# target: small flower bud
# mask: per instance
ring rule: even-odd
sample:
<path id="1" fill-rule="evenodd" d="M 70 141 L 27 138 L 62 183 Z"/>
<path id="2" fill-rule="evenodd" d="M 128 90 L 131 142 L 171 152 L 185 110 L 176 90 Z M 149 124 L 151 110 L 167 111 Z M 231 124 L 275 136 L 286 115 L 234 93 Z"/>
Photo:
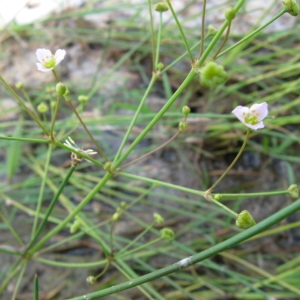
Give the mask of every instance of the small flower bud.
<path id="1" fill-rule="evenodd" d="M 171 229 L 167 228 L 163 228 L 160 232 L 161 233 L 161 237 L 166 240 L 166 241 L 171 242 L 174 240 L 175 236 L 174 231 Z"/>
<path id="2" fill-rule="evenodd" d="M 282 2 L 285 10 L 291 15 L 293 16 L 297 16 L 299 11 L 299 7 L 296 0 L 286 0 Z"/>
<path id="3" fill-rule="evenodd" d="M 229 21 L 231 21 L 235 18 L 236 14 L 236 13 L 234 8 L 227 8 L 225 12 L 225 18 Z"/>
<path id="4" fill-rule="evenodd" d="M 117 213 L 120 214 L 123 212 L 123 211 L 121 207 L 117 207 L 116 210 Z"/>
<path id="5" fill-rule="evenodd" d="M 214 26 L 210 24 L 209 26 L 208 24 L 208 34 L 211 36 L 217 35 L 216 34 L 218 31 Z"/>
<path id="6" fill-rule="evenodd" d="M 90 285 L 94 285 L 96 282 L 96 277 L 92 276 L 90 276 L 86 278 L 86 282 Z"/>
<path id="7" fill-rule="evenodd" d="M 89 97 L 85 95 L 81 95 L 79 96 L 78 97 L 78 101 L 84 104 L 89 100 Z"/>
<path id="8" fill-rule="evenodd" d="M 114 213 L 112 217 L 112 221 L 118 221 L 120 217 L 120 214 L 116 212 L 117 213 Z"/>
<path id="9" fill-rule="evenodd" d="M 21 90 L 23 89 L 23 82 L 20 82 L 20 81 L 16 83 L 16 86 L 15 84 L 16 89 Z"/>
<path id="10" fill-rule="evenodd" d="M 109 171 L 107 172 L 111 173 L 112 162 L 109 162 L 109 161 L 105 163 L 103 168 L 105 169 L 103 170 Z"/>
<path id="11" fill-rule="evenodd" d="M 120 205 L 123 209 L 126 209 L 127 207 L 127 203 L 124 201 L 122 201 Z"/>
<path id="12" fill-rule="evenodd" d="M 157 224 L 160 224 L 164 222 L 164 218 L 159 214 L 158 213 L 154 213 L 153 215 L 154 219 Z"/>
<path id="13" fill-rule="evenodd" d="M 295 184 L 293 184 L 289 186 L 288 191 L 291 197 L 294 198 L 298 198 L 299 196 L 299 190 L 297 185 Z"/>
<path id="14" fill-rule="evenodd" d="M 38 113 L 39 112 L 43 114 L 47 112 L 48 110 L 48 106 L 43 102 L 41 103 L 37 106 Z"/>
<path id="15" fill-rule="evenodd" d="M 185 106 L 182 107 L 182 112 L 186 117 L 191 111 L 190 107 L 185 105 Z"/>
<path id="16" fill-rule="evenodd" d="M 71 225 L 70 229 L 70 233 L 73 234 L 79 231 L 81 226 L 81 223 L 77 220 L 76 219 L 72 225 Z"/>
<path id="17" fill-rule="evenodd" d="M 237 217 L 236 222 L 236 226 L 239 228 L 246 229 L 251 227 L 256 224 L 252 216 L 247 210 L 243 210 Z"/>
<path id="18" fill-rule="evenodd" d="M 223 196 L 220 194 L 215 194 L 213 197 L 214 200 L 218 201 L 222 200 Z"/>
<path id="19" fill-rule="evenodd" d="M 156 69 L 158 70 L 162 70 L 164 68 L 164 64 L 160 62 L 160 63 L 157 64 Z"/>
<path id="20" fill-rule="evenodd" d="M 179 125 L 179 130 L 182 131 L 183 131 L 187 128 L 188 124 L 187 122 L 180 122 Z"/>
<path id="21" fill-rule="evenodd" d="M 67 87 L 66 90 L 64 94 L 63 95 L 63 96 L 67 102 L 71 100 L 70 95 L 70 91 Z"/>
<path id="22" fill-rule="evenodd" d="M 167 5 L 167 4 L 160 2 L 162 3 L 157 3 L 154 7 L 155 10 L 162 13 L 163 12 L 167 11 L 169 9 Z"/>
<path id="23" fill-rule="evenodd" d="M 208 61 L 200 70 L 201 75 L 200 78 L 200 83 L 201 85 L 213 88 L 226 82 L 228 78 L 227 72 L 225 71 L 223 66 L 222 65 L 218 65 L 217 63 L 213 61 Z"/>
<path id="24" fill-rule="evenodd" d="M 60 82 L 56 84 L 56 92 L 59 96 L 63 96 L 65 93 L 67 89 L 66 85 L 64 85 L 64 84 Z"/>

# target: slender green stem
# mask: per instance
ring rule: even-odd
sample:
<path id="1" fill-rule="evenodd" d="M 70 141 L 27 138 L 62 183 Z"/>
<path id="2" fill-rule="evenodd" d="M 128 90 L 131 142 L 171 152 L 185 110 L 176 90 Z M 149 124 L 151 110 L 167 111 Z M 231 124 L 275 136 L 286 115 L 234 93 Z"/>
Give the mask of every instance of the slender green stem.
<path id="1" fill-rule="evenodd" d="M 52 120 L 50 131 L 50 136 L 52 141 L 54 141 L 55 140 L 54 135 L 54 127 L 58 112 L 60 104 L 61 96 L 57 95 L 57 99 L 55 107 L 55 110 L 53 115 Z"/>
<path id="2" fill-rule="evenodd" d="M 30 252 L 30 249 L 37 239 L 41 233 L 44 227 L 47 222 L 49 217 L 59 198 L 64 188 L 68 182 L 74 171 L 76 167 L 77 166 L 72 166 L 68 171 L 58 190 L 56 194 L 52 200 L 47 210 L 46 215 L 45 217 L 41 223 L 29 245 L 27 247 L 27 251 L 29 250 Z M 35 253 L 34 252 L 31 248 L 31 253 Z"/>
<path id="3" fill-rule="evenodd" d="M 49 134 L 48 130 L 46 129 L 40 121 L 31 110 L 27 108 L 23 101 L 15 92 L 5 80 L 0 76 L 0 80 L 10 92 L 19 103 L 21 106 L 30 116 L 37 124 L 42 130 L 45 134 L 46 135 L 48 136 Z"/>
<path id="4" fill-rule="evenodd" d="M 60 82 L 59 78 L 55 70 L 53 68 L 52 73 L 53 74 L 56 81 L 58 84 Z"/>
<path id="5" fill-rule="evenodd" d="M 120 157 L 123 149 L 128 139 L 133 127 L 134 126 L 142 108 L 144 106 L 145 102 L 151 91 L 157 79 L 157 76 L 153 74 L 151 80 L 137 109 L 134 116 L 133 117 L 129 126 L 123 139 L 116 155 L 115 154 L 115 158 L 114 163 Z"/>
<path id="6" fill-rule="evenodd" d="M 18 243 L 22 246 L 24 246 L 24 243 L 19 235 L 11 225 L 9 221 L 6 218 L 4 214 L 4 213 L 1 212 L 1 209 L 0 212 L 0 219 L 2 219 L 3 223 L 5 223 L 7 227 L 15 238 Z"/>
<path id="7" fill-rule="evenodd" d="M 191 80 L 195 77 L 197 73 L 192 69 L 184 81 L 181 85 L 167 102 L 162 108 L 149 123 L 146 127 L 133 142 L 127 149 L 119 159 L 114 162 L 114 168 L 116 168 L 123 162 L 136 146 L 147 134 L 156 124 L 168 109 L 169 109 L 179 96 L 189 84 Z"/>
<path id="8" fill-rule="evenodd" d="M 20 90 L 22 91 L 22 92 L 25 99 L 30 103 L 31 107 L 32 110 L 35 116 L 39 119 L 38 113 L 36 112 L 35 107 L 31 99 L 27 93 L 23 86 L 22 87 Z"/>
<path id="9" fill-rule="evenodd" d="M 159 150 L 163 148 L 173 141 L 179 134 L 182 131 L 178 130 L 171 138 L 158 147 L 143 155 L 122 166 L 122 170 L 123 169 L 144 158 L 149 156 Z"/>
<path id="10" fill-rule="evenodd" d="M 73 111 L 80 122 L 84 129 L 91 139 L 99 152 L 100 155 L 107 161 L 109 160 L 107 156 L 106 156 L 104 152 L 97 141 L 96 141 L 91 133 L 87 127 L 78 113 L 76 109 L 73 105 L 71 101 L 67 101 L 68 104 L 72 110 Z"/>
<path id="11" fill-rule="evenodd" d="M 41 211 L 42 202 L 45 190 L 46 182 L 47 177 L 52 154 L 54 146 L 50 144 L 48 145 L 48 149 L 47 156 L 45 162 L 44 173 L 41 184 L 40 189 L 39 196 L 37 202 L 36 212 L 32 228 L 31 239 L 32 239 L 35 233 L 39 217 L 40 209 Z"/>
<path id="12" fill-rule="evenodd" d="M 14 287 L 14 292 L 11 299 L 14 300 L 16 299 L 19 288 L 21 283 L 24 276 L 24 275 L 26 268 L 28 262 L 27 261 L 23 261 L 19 275 L 17 282 Z"/>
<path id="13" fill-rule="evenodd" d="M 222 208 L 231 214 L 235 217 L 239 216 L 237 215 L 239 214 L 235 212 L 230 209 L 226 206 L 221 203 L 213 198 L 212 196 L 210 199 L 210 201 L 214 202 L 214 203 Z"/>
<path id="14" fill-rule="evenodd" d="M 160 52 L 161 39 L 162 27 L 162 12 L 160 12 L 159 15 L 159 25 L 157 37 L 156 45 L 155 60 L 153 68 L 153 70 L 156 70 L 159 62 Z"/>
<path id="15" fill-rule="evenodd" d="M 201 57 L 198 62 L 197 62 L 195 67 L 201 67 L 203 63 L 221 37 L 223 33 L 229 24 L 229 21 L 227 20 L 226 19 L 212 40 L 209 44 Z M 237 13 L 238 11 L 245 2 L 247 0 L 239 0 L 234 9 L 236 12 Z"/>
<path id="16" fill-rule="evenodd" d="M 146 228 L 136 237 L 129 243 L 119 251 L 115 256 L 119 258 L 122 253 L 123 253 L 129 248 L 133 245 L 142 237 L 151 229 L 152 229 L 156 222 L 155 221 L 151 223 L 153 224 L 151 224 Z"/>
<path id="17" fill-rule="evenodd" d="M 205 191 L 201 191 L 183 187 L 181 186 L 176 185 L 161 181 L 149 178 L 136 175 L 128 173 L 122 172 L 119 173 L 119 175 L 136 180 L 140 180 L 154 184 L 157 186 L 163 186 L 189 193 L 197 195 L 204 198 L 205 196 Z"/>
<path id="18" fill-rule="evenodd" d="M 42 139 L 26 138 L 12 137 L 0 136 L 0 140 L 18 141 L 22 142 L 26 142 L 39 143 L 47 144 L 51 141 Z"/>
<path id="19" fill-rule="evenodd" d="M 3 253 L 11 255 L 22 256 L 23 254 L 23 252 L 15 251 L 3 248 L 2 249 L 0 245 L 0 253 Z"/>
<path id="20" fill-rule="evenodd" d="M 37 244 L 32 247 L 30 253 L 34 253 L 40 249 L 43 245 L 57 233 L 63 229 L 83 208 L 83 207 L 87 205 L 101 189 L 113 176 L 114 175 L 107 172 L 103 178 L 100 181 L 90 192 L 70 214 L 63 221 L 44 236 Z"/>
<path id="21" fill-rule="evenodd" d="M 170 1 L 171 0 L 166 0 L 171 11 L 173 17 L 181 34 L 182 39 L 185 45 L 185 47 L 189 55 L 191 62 L 195 61 L 194 60 L 193 53 L 192 55 L 191 50 L 188 44 L 187 39 L 185 35 L 182 27 L 179 20 L 178 19 L 176 14 Z"/>
<path id="22" fill-rule="evenodd" d="M 154 31 L 153 16 L 152 11 L 152 7 L 151 0 L 148 0 L 148 9 L 150 20 L 150 25 L 151 39 L 152 55 L 152 59 L 153 69 L 154 71 L 156 67 L 155 60 L 155 44 Z"/>
<path id="23" fill-rule="evenodd" d="M 214 55 L 213 57 L 214 61 L 226 43 L 228 39 L 231 27 L 231 23 L 233 22 L 230 21 L 227 28 L 225 36 L 220 46 Z"/>
<path id="24" fill-rule="evenodd" d="M 202 56 L 204 48 L 204 42 L 205 28 L 205 24 L 206 8 L 206 0 L 204 0 L 203 3 L 202 10 L 201 27 L 201 41 L 200 48 L 199 59 Z"/>
<path id="25" fill-rule="evenodd" d="M 35 274 L 34 279 L 34 300 L 39 300 L 39 285 L 38 278 L 37 274 Z"/>
<path id="26" fill-rule="evenodd" d="M 216 59 L 231 51 L 231 50 L 235 48 L 247 40 L 252 38 L 253 37 L 269 25 L 284 14 L 285 12 L 286 14 L 286 10 L 282 9 L 284 10 L 281 11 L 277 14 L 269 21 L 255 30 L 245 37 L 235 44 L 225 50 L 219 54 L 217 55 Z"/>
<path id="27" fill-rule="evenodd" d="M 161 237 L 159 237 L 147 243 L 135 248 L 124 253 L 120 255 L 120 253 L 116 256 L 120 259 L 129 255 L 142 249 L 144 249 L 158 242 L 164 238 Z"/>
<path id="28" fill-rule="evenodd" d="M 161 69 L 160 74 L 164 73 L 168 71 L 170 69 L 185 57 L 188 53 L 188 51 L 185 52 L 181 55 L 178 57 L 168 65 L 162 70 Z M 199 46 L 200 44 L 200 42 L 197 42 L 192 48 L 191 46 L 191 50 L 193 50 Z"/>
<path id="29" fill-rule="evenodd" d="M 250 130 L 248 127 L 245 139 L 238 153 L 235 158 L 229 166 L 220 177 L 207 191 L 207 195 L 211 194 L 214 189 L 222 180 L 232 168 L 235 164 L 243 152 L 244 149 L 249 139 L 250 134 Z"/>
<path id="30" fill-rule="evenodd" d="M 6 275 L 3 282 L 1 283 L 0 290 L 0 294 L 2 294 L 2 293 L 6 287 L 17 274 L 20 270 L 20 268 L 22 261 L 23 258 L 21 257 L 15 261 L 13 265 L 10 269 L 10 270 Z"/>
<path id="31" fill-rule="evenodd" d="M 300 209 L 300 198 L 298 200 L 274 214 L 266 219 L 246 230 L 224 241 L 201 252 L 183 259 L 178 262 L 140 277 L 111 287 L 106 289 L 89 294 L 89 299 L 98 299 L 101 297 L 120 292 L 140 285 L 173 273 L 205 260 L 238 244 L 241 243 L 272 226 L 278 223 L 287 217 Z M 71 300 L 84 300 L 86 296 L 84 295 L 68 299 Z"/>
<path id="32" fill-rule="evenodd" d="M 225 198 L 238 198 L 242 197 L 245 198 L 260 197 L 267 196 L 280 195 L 289 194 L 289 191 L 287 190 L 281 190 L 279 191 L 269 191 L 265 192 L 247 193 L 238 193 L 234 194 L 228 193 L 217 193 L 223 198 L 219 201 L 225 200 Z"/>

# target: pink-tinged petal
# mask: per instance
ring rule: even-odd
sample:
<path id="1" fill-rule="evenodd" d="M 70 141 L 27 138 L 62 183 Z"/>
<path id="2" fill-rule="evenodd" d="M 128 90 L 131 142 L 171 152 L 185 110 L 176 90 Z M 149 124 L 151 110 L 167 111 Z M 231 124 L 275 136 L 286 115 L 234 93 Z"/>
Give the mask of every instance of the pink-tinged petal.
<path id="1" fill-rule="evenodd" d="M 265 126 L 263 122 L 260 122 L 254 125 L 250 125 L 252 124 L 245 123 L 246 126 L 254 130 L 261 129 L 265 127 Z"/>
<path id="2" fill-rule="evenodd" d="M 52 54 L 50 50 L 44 49 L 37 49 L 36 53 L 38 61 L 42 63 L 46 60 L 46 61 L 50 59 L 52 56 Z"/>
<path id="3" fill-rule="evenodd" d="M 36 63 L 37 67 L 38 70 L 44 72 L 48 72 L 52 70 L 54 68 L 46 68 L 40 63 Z"/>
<path id="4" fill-rule="evenodd" d="M 258 104 L 253 104 L 250 109 L 250 111 L 255 111 L 259 114 L 258 121 L 262 121 L 268 114 L 268 104 L 265 102 Z"/>
<path id="5" fill-rule="evenodd" d="M 55 53 L 56 65 L 58 65 L 64 58 L 66 54 L 66 51 L 62 49 L 58 49 Z"/>
<path id="6" fill-rule="evenodd" d="M 237 106 L 232 112 L 239 120 L 240 121 L 245 124 L 245 117 L 249 112 L 250 111 L 248 107 L 241 106 Z"/>

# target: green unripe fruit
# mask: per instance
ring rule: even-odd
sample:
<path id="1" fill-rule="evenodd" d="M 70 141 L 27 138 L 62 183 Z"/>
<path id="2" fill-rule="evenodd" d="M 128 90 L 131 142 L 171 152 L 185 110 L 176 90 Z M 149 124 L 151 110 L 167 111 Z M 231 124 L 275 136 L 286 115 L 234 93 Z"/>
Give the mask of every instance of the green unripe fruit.
<path id="1" fill-rule="evenodd" d="M 23 89 L 23 82 L 17 82 L 15 86 L 16 88 L 16 89 L 20 90 Z"/>
<path id="2" fill-rule="evenodd" d="M 188 115 L 191 111 L 190 107 L 185 105 L 185 106 L 182 107 L 182 112 L 184 115 Z"/>
<path id="3" fill-rule="evenodd" d="M 187 122 L 180 122 L 179 125 L 179 130 L 182 131 L 183 131 L 187 128 L 188 124 Z"/>
<path id="4" fill-rule="evenodd" d="M 154 7 L 155 10 L 162 13 L 163 12 L 167 11 L 169 9 L 167 5 L 168 4 L 162 3 L 157 3 Z"/>
<path id="5" fill-rule="evenodd" d="M 295 184 L 291 184 L 293 185 L 290 185 L 288 189 L 289 193 L 292 198 L 298 198 L 299 196 L 299 190 L 297 185 Z"/>
<path id="6" fill-rule="evenodd" d="M 89 99 L 88 96 L 84 95 L 80 95 L 78 98 L 78 101 L 82 103 L 86 103 Z"/>
<path id="7" fill-rule="evenodd" d="M 90 277 L 87 277 L 86 282 L 90 285 L 94 285 L 96 282 L 96 277 L 92 276 L 88 276 Z"/>
<path id="8" fill-rule="evenodd" d="M 63 93 L 63 97 L 64 97 L 66 101 L 70 101 L 71 100 L 70 95 L 70 91 L 67 87 L 66 90 L 64 94 Z"/>
<path id="9" fill-rule="evenodd" d="M 212 25 L 208 25 L 208 34 L 212 36 L 217 35 L 215 34 L 219 31 Z"/>
<path id="10" fill-rule="evenodd" d="M 299 7 L 296 1 L 297 0 L 286 0 L 282 2 L 284 7 L 286 11 L 287 12 L 293 16 L 297 16 L 299 11 Z"/>
<path id="11" fill-rule="evenodd" d="M 227 8 L 225 12 L 225 18 L 229 21 L 231 21 L 235 18 L 236 14 L 236 13 L 234 8 Z"/>
<path id="12" fill-rule="evenodd" d="M 156 223 L 159 224 L 163 223 L 164 221 L 163 217 L 159 214 L 158 213 L 154 213 L 153 216 Z"/>
<path id="13" fill-rule="evenodd" d="M 200 75 L 201 73 L 200 79 L 200 83 L 201 85 L 213 88 L 226 82 L 228 78 L 228 74 L 227 73 L 222 65 L 218 65 L 217 63 L 213 61 L 208 61 L 200 70 Z"/>
<path id="14" fill-rule="evenodd" d="M 161 237 L 167 241 L 170 242 L 174 240 L 175 236 L 174 231 L 171 229 L 167 228 L 163 228 L 160 232 L 161 233 Z"/>
<path id="15" fill-rule="evenodd" d="M 160 63 L 157 64 L 156 69 L 158 70 L 162 70 L 164 68 L 164 64 L 160 62 Z"/>
<path id="16" fill-rule="evenodd" d="M 220 194 L 215 194 L 213 197 L 214 200 L 218 201 L 222 200 L 223 196 Z"/>
<path id="17" fill-rule="evenodd" d="M 41 103 L 37 106 L 38 113 L 39 112 L 43 114 L 47 112 L 48 110 L 48 106 L 43 102 Z"/>
<path id="18" fill-rule="evenodd" d="M 60 82 L 56 84 L 56 92 L 59 96 L 63 96 L 65 93 L 67 89 L 66 85 L 64 85 L 64 84 Z"/>
<path id="19" fill-rule="evenodd" d="M 243 210 L 238 216 L 236 220 L 236 226 L 239 228 L 246 229 L 251 227 L 255 225 L 256 223 L 253 218 L 251 214 L 247 210 Z"/>

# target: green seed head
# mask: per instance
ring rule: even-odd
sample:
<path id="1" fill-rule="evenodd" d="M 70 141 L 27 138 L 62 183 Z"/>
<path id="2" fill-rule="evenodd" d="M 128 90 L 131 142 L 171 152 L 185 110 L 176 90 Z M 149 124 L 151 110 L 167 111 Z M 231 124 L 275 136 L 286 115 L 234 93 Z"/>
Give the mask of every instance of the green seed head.
<path id="1" fill-rule="evenodd" d="M 236 226 L 239 228 L 246 229 L 251 227 L 256 224 L 256 223 L 253 218 L 251 214 L 247 210 L 243 210 L 238 216 L 236 220 Z"/>
<path id="2" fill-rule="evenodd" d="M 162 13 L 163 12 L 167 11 L 169 9 L 167 5 L 167 4 L 160 2 L 162 3 L 157 3 L 154 7 L 155 10 Z"/>

